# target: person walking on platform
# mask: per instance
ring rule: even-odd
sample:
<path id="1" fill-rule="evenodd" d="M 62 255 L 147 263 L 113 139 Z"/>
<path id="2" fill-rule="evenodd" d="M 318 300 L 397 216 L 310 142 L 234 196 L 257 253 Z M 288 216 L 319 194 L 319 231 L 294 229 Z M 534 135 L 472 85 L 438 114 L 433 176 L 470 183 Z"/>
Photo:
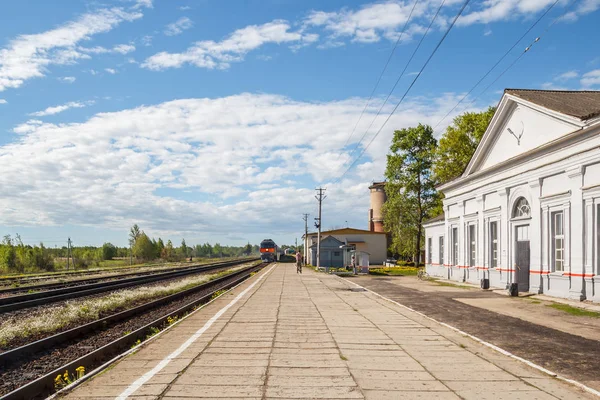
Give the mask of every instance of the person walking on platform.
<path id="1" fill-rule="evenodd" d="M 302 273 L 302 256 L 300 252 L 297 252 L 296 255 L 296 261 L 297 273 L 303 274 Z"/>

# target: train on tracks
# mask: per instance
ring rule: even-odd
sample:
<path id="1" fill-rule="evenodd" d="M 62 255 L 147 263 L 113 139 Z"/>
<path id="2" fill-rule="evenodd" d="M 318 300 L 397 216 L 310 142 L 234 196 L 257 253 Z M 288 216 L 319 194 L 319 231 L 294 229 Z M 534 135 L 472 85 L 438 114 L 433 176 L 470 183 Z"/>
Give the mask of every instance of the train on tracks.
<path id="1" fill-rule="evenodd" d="M 261 261 L 266 262 L 274 262 L 279 260 L 281 252 L 279 248 L 272 239 L 264 239 L 260 244 Z"/>

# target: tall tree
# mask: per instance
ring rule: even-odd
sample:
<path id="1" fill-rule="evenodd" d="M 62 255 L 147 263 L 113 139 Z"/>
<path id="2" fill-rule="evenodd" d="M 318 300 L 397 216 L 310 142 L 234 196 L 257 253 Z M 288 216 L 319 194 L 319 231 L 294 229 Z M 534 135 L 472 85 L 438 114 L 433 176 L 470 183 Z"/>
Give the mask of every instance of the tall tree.
<path id="1" fill-rule="evenodd" d="M 468 112 L 456 117 L 440 139 L 436 154 L 436 158 L 433 169 L 435 179 L 438 184 L 444 183 L 459 177 L 463 173 L 471 159 L 491 120 L 495 112 L 496 107 L 489 107 L 487 110 L 479 113 Z"/>
<path id="2" fill-rule="evenodd" d="M 388 199 L 384 207 L 384 223 L 387 231 L 392 233 L 392 240 L 391 250 L 405 256 L 412 255 L 415 262 L 420 262 L 420 251 L 424 243 L 422 222 L 430 217 L 439 203 L 439 198 L 434 186 L 434 182 L 432 178 L 432 166 L 437 145 L 432 128 L 428 125 L 419 124 L 418 126 L 395 131 L 387 160 L 386 174 L 387 183 L 385 188 Z"/>
<path id="3" fill-rule="evenodd" d="M 138 225 L 134 224 L 131 228 L 130 230 L 129 239 L 129 243 L 132 248 L 142 233 Z"/>
<path id="4" fill-rule="evenodd" d="M 163 241 L 159 236 L 156 246 L 156 253 L 158 258 L 162 257 L 163 250 L 165 246 Z"/>
<path id="5" fill-rule="evenodd" d="M 161 257 L 165 260 L 170 261 L 174 261 L 176 257 L 175 250 L 171 241 L 172 240 L 168 240 L 164 248 L 163 247 L 162 255 Z"/>
<path id="6" fill-rule="evenodd" d="M 181 255 L 185 258 L 186 256 L 187 258 L 188 250 L 187 245 L 185 241 L 185 239 L 182 239 L 180 250 Z"/>
<path id="7" fill-rule="evenodd" d="M 152 260 L 155 255 L 155 248 L 152 242 L 148 236 L 142 231 L 136 240 L 133 249 L 133 253 L 136 258 L 146 261 Z"/>

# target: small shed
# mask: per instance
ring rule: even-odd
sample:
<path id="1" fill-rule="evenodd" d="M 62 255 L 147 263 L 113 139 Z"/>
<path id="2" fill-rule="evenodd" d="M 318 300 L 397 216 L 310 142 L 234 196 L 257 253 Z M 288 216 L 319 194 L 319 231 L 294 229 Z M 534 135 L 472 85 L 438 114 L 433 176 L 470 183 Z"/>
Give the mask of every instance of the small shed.
<path id="1" fill-rule="evenodd" d="M 341 247 L 345 244 L 332 236 L 328 236 L 321 239 L 320 264 L 321 267 L 343 267 L 343 256 Z M 317 252 L 317 245 L 316 243 L 310 246 L 311 252 L 311 264 L 316 266 Z"/>

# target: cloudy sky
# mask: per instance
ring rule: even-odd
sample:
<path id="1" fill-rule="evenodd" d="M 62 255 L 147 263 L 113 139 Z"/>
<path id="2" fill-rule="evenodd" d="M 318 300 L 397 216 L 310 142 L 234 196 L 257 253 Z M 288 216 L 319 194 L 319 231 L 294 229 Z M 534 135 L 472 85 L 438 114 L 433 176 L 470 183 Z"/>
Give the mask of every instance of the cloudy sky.
<path id="1" fill-rule="evenodd" d="M 0 29 L 0 235 L 20 233 L 25 242 L 62 246 L 70 235 L 76 245 L 126 242 L 128 226 L 137 222 L 148 234 L 178 241 L 241 244 L 271 237 L 281 244 L 291 243 L 303 233 L 302 212 L 316 216 L 315 186 L 327 187 L 322 226 L 367 228 L 368 183 L 382 178 L 392 130 L 423 123 L 431 124 L 439 135 L 457 112 L 481 109 L 498 101 L 503 88 L 600 89 L 599 0 L 472 0 L 452 31 L 383 129 L 382 124 L 418 73 L 462 5 L 462 0 L 431 1 L 393 0 L 380 2 L 295 0 L 68 0 L 57 2 L 35 0 L 24 2 L 3 2 Z M 473 86 L 550 6 L 550 11 L 447 119 L 440 121 Z M 484 91 L 538 36 L 542 37 L 510 70 Z M 367 101 L 388 58 L 389 64 L 371 101 Z M 405 69 L 387 104 L 383 100 Z M 426 32 L 425 38 L 410 64 L 406 64 Z M 402 31 L 398 46 L 389 57 Z"/>

